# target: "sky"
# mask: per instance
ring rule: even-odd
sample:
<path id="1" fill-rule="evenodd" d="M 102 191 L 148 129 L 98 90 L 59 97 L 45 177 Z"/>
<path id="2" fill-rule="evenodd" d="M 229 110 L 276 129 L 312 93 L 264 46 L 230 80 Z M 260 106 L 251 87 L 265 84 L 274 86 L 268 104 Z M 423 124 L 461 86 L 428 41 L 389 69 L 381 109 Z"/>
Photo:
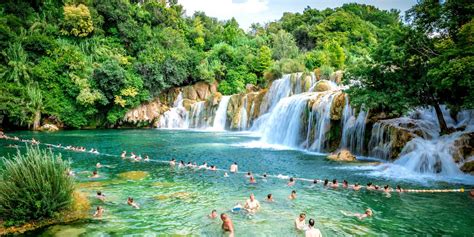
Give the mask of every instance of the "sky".
<path id="1" fill-rule="evenodd" d="M 218 18 L 220 20 L 227 20 L 233 17 L 238 21 L 241 28 L 248 30 L 251 24 L 258 22 L 262 24 L 280 19 L 284 12 L 302 12 L 308 5 L 312 8 L 320 9 L 333 8 L 341 6 L 346 3 L 356 2 L 363 4 L 373 5 L 380 9 L 388 10 L 391 9 L 398 9 L 403 13 L 411 7 L 416 4 L 416 0 L 360 0 L 356 1 L 344 0 L 178 0 L 179 4 L 183 5 L 186 11 L 186 15 L 190 16 L 196 11 L 204 11 L 206 15 Z"/>

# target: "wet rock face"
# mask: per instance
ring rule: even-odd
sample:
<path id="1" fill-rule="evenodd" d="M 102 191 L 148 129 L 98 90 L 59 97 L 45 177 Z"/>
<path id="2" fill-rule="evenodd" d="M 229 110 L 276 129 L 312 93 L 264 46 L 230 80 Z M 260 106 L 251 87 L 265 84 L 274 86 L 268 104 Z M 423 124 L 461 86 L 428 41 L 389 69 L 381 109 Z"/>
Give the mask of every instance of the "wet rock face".
<path id="1" fill-rule="evenodd" d="M 157 120 L 158 120 L 162 113 L 163 113 L 167 110 L 167 106 L 165 106 L 160 102 L 159 98 L 154 98 L 156 99 L 148 103 L 143 104 L 135 108 L 128 111 L 125 115 L 123 119 L 123 121 L 128 123 L 135 124 L 140 122 L 144 122 L 153 123 Z"/>
<path id="2" fill-rule="evenodd" d="M 38 129 L 41 131 L 50 131 L 48 132 L 58 131 L 59 129 L 56 125 L 52 124 L 45 124 Z"/>
<path id="3" fill-rule="evenodd" d="M 467 173 L 473 175 L 474 175 L 474 160 L 472 161 L 466 162 L 462 165 L 460 169 L 461 169 L 462 172 Z"/>
<path id="4" fill-rule="evenodd" d="M 462 135 L 457 139 L 455 140 L 453 144 L 453 148 L 452 152 L 454 161 L 457 163 L 463 162 L 469 158 L 474 156 L 474 132 L 470 132 L 472 133 L 466 133 Z M 474 162 L 473 164 L 471 160 L 471 168 L 473 168 Z M 465 162 L 468 163 L 470 162 Z"/>
<path id="5" fill-rule="evenodd" d="M 319 81 L 316 85 L 314 89 L 316 93 L 317 92 L 322 92 L 331 90 L 331 86 L 328 81 Z"/>
<path id="6" fill-rule="evenodd" d="M 343 110 L 345 105 L 345 96 L 347 96 L 343 93 L 341 93 L 335 97 L 332 103 L 331 108 L 331 119 L 334 120 L 341 120 Z"/>

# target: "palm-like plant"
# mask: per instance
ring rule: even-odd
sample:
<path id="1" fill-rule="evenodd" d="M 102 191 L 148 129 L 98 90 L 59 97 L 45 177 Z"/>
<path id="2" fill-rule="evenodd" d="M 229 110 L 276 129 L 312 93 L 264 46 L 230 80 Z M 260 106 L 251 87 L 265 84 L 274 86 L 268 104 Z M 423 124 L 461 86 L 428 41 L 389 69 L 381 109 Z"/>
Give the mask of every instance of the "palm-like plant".
<path id="1" fill-rule="evenodd" d="M 7 67 L 3 68 L 1 73 L 0 71 L 0 76 L 8 81 L 13 82 L 20 84 L 27 84 L 30 80 L 30 68 L 32 67 L 32 63 L 28 61 L 28 57 L 20 42 L 15 42 L 10 44 L 2 54 L 6 59 L 7 63 Z"/>
<path id="2" fill-rule="evenodd" d="M 33 114 L 33 120 L 32 124 L 33 126 L 33 130 L 38 130 L 40 125 L 41 116 L 41 112 L 43 109 L 43 97 L 41 91 L 36 83 L 32 84 L 27 85 L 27 94 L 29 99 L 27 103 L 27 107 Z"/>

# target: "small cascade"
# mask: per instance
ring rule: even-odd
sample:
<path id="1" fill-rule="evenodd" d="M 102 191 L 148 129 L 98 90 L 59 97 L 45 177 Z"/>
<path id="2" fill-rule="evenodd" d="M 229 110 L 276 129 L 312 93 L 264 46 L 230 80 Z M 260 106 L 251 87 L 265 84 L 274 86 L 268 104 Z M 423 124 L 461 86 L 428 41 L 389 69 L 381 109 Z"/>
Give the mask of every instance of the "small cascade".
<path id="1" fill-rule="evenodd" d="M 312 111 L 313 115 L 311 117 L 315 119 L 309 120 L 309 127 L 314 127 L 314 141 L 310 147 L 310 149 L 319 152 L 325 151 L 326 147 L 326 136 L 329 131 L 331 127 L 331 108 L 333 100 L 339 93 L 325 93 L 313 104 Z"/>
<path id="2" fill-rule="evenodd" d="M 303 93 L 301 94 L 295 95 L 281 99 L 279 102 L 268 116 L 265 124 L 262 124 L 262 141 L 271 144 L 280 144 L 291 147 L 299 147 L 301 136 L 301 125 L 302 123 L 301 118 L 309 100 L 316 94 L 314 93 Z"/>
<path id="3" fill-rule="evenodd" d="M 188 128 L 189 126 L 188 117 L 187 112 L 183 105 L 183 99 L 182 92 L 179 92 L 179 93 L 177 97 L 173 103 L 173 107 L 168 111 L 165 112 L 161 117 L 159 121 L 159 127 L 162 128 L 175 129 L 179 128 L 181 129 Z"/>
<path id="4" fill-rule="evenodd" d="M 291 95 L 291 74 L 286 74 L 280 79 L 273 81 L 271 86 L 268 92 L 265 96 L 265 100 L 264 98 L 265 103 L 262 103 L 261 107 L 260 109 L 261 113 L 265 113 L 273 110 L 273 109 L 281 99 L 287 97 Z"/>
<path id="5" fill-rule="evenodd" d="M 245 94 L 242 105 L 239 112 L 240 119 L 239 120 L 239 130 L 246 130 L 248 127 L 248 115 L 247 110 L 248 100 L 248 96 L 246 95 Z"/>
<path id="6" fill-rule="evenodd" d="M 354 115 L 354 112 L 350 105 L 348 95 L 345 98 L 345 106 L 343 110 L 343 114 L 341 122 L 342 124 L 342 129 L 341 148 L 347 149 L 353 153 L 357 155 L 362 155 L 364 151 L 364 147 L 365 127 L 368 113 L 361 109 L 361 110 L 357 116 L 357 119 Z"/>
<path id="7" fill-rule="evenodd" d="M 225 130 L 226 123 L 227 119 L 227 109 L 231 96 L 223 96 L 220 102 L 219 103 L 218 108 L 215 115 L 212 128 L 214 129 L 212 130 Z"/>
<path id="8" fill-rule="evenodd" d="M 205 101 L 195 102 L 191 107 L 191 109 L 189 117 L 189 127 L 192 128 L 206 128 L 207 124 L 205 118 Z"/>
<path id="9" fill-rule="evenodd" d="M 378 122 L 373 125 L 371 137 L 369 142 L 368 145 L 369 156 L 383 159 L 388 160 L 389 158 L 392 147 L 392 141 L 390 136 L 390 132 L 387 124 L 379 122 Z"/>
<path id="10" fill-rule="evenodd" d="M 466 132 L 457 132 L 455 133 L 443 136 L 437 139 L 429 140 L 418 137 L 413 139 L 405 145 L 398 159 L 393 163 L 403 167 L 407 170 L 412 172 L 426 174 L 437 174 L 447 176 L 454 176 L 462 174 L 457 165 L 454 161 L 452 152 L 454 145 L 454 141 Z"/>

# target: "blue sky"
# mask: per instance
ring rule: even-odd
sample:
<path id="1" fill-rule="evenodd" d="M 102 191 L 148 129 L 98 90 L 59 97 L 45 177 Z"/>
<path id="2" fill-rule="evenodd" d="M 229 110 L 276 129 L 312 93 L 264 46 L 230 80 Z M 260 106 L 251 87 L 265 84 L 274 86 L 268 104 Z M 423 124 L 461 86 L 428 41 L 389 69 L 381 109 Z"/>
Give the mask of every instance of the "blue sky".
<path id="1" fill-rule="evenodd" d="M 333 8 L 338 7 L 346 3 L 356 2 L 363 4 L 373 5 L 381 9 L 389 10 L 390 9 L 398 9 L 403 13 L 416 3 L 416 0 L 361 0 L 357 1 L 339 0 L 256 0 L 179 0 L 178 2 L 184 6 L 187 15 L 191 15 L 196 11 L 203 11 L 208 15 L 223 20 L 229 19 L 235 17 L 243 29 L 247 30 L 252 22 L 258 22 L 263 24 L 280 18 L 284 12 L 302 12 L 306 6 L 318 9 Z"/>

